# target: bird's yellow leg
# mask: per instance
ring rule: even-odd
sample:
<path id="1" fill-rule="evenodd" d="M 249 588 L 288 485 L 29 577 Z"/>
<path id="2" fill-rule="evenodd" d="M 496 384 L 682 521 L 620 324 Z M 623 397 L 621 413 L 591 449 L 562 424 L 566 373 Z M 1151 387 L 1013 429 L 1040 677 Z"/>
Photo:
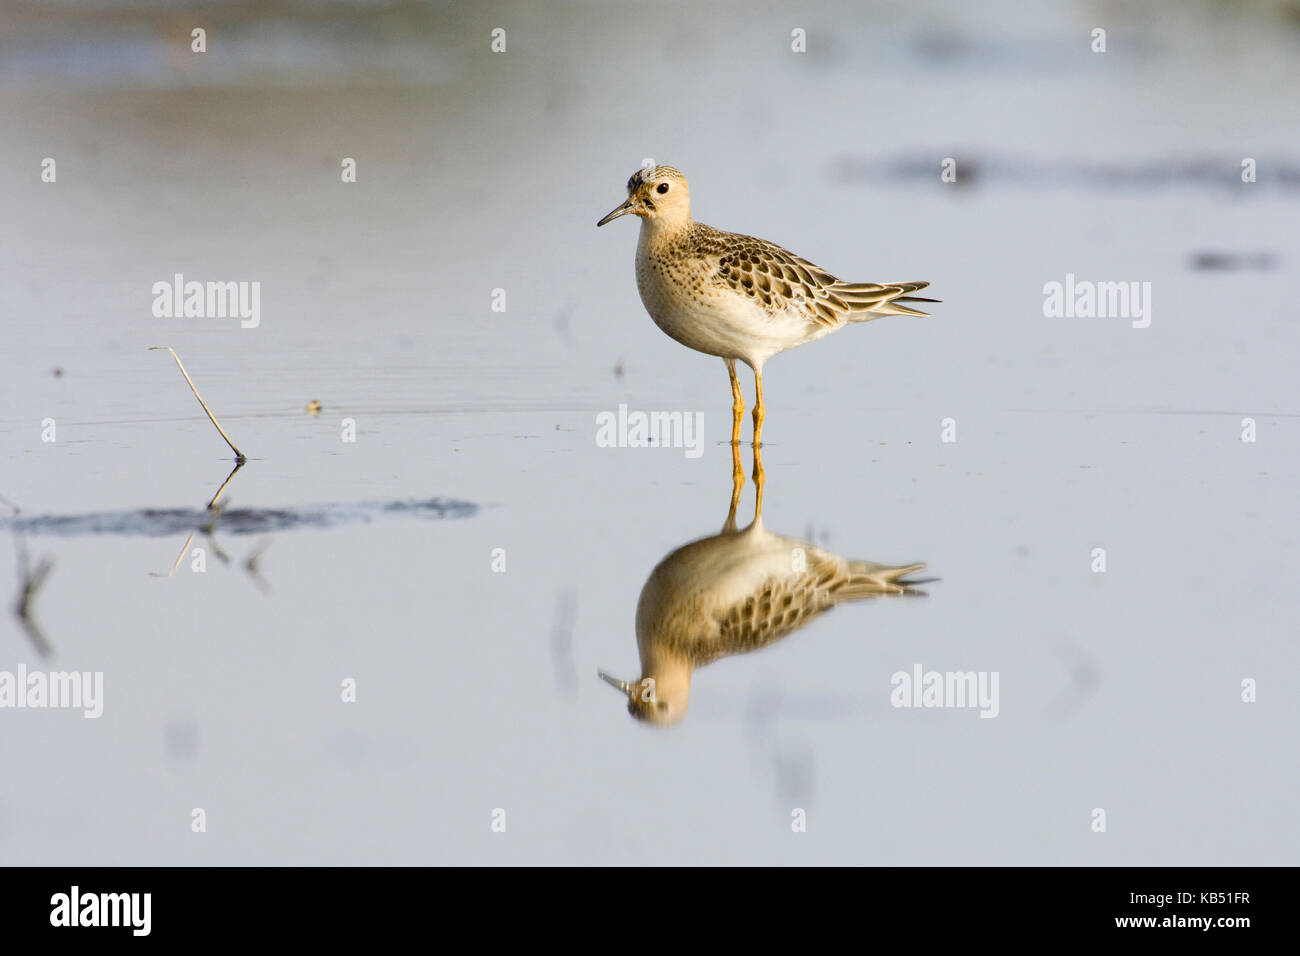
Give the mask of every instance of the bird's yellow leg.
<path id="1" fill-rule="evenodd" d="M 753 443 L 756 450 L 761 443 L 761 432 L 765 414 L 765 410 L 763 397 L 761 369 L 755 369 L 756 391 L 756 402 L 753 410 L 754 432 Z"/>
<path id="2" fill-rule="evenodd" d="M 731 442 L 734 447 L 739 443 L 742 419 L 744 408 L 743 397 L 735 370 L 735 359 L 725 359 L 729 374 L 733 397 L 733 425 Z"/>
<path id="3" fill-rule="evenodd" d="M 733 443 L 731 447 L 733 459 L 733 486 L 727 520 L 724 525 L 724 531 L 734 531 L 736 526 L 736 513 L 744 485 L 745 478 L 741 462 L 739 443 Z"/>
<path id="4" fill-rule="evenodd" d="M 753 449 L 754 457 L 755 509 L 754 523 L 761 521 L 765 478 L 765 473 L 762 465 L 761 452 L 761 446 L 756 442 Z"/>

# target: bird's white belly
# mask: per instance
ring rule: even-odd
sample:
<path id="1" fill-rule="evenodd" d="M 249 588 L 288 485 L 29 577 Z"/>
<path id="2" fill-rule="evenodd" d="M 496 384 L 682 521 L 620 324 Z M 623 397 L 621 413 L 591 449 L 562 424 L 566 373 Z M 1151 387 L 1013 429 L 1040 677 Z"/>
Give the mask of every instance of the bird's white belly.
<path id="1" fill-rule="evenodd" d="M 774 354 L 819 337 L 830 330 L 814 323 L 797 311 L 771 312 L 748 297 L 708 282 L 706 275 L 694 270 L 691 263 L 655 260 L 638 247 L 637 264 L 637 285 L 643 304 L 658 327 L 673 339 L 690 348 L 712 355 L 743 360 L 752 366 L 760 365 Z"/>
<path id="2" fill-rule="evenodd" d="M 697 637 L 716 637 L 716 612 L 740 604 L 757 593 L 766 582 L 798 576 L 792 572 L 792 547 L 803 543 L 777 536 L 760 527 L 751 526 L 743 531 L 719 534 L 684 546 L 669 555 L 656 567 L 643 587 L 637 608 L 637 632 L 639 638 L 655 633 L 665 620 L 678 620 L 683 609 L 694 609 L 692 624 L 698 627 Z"/>

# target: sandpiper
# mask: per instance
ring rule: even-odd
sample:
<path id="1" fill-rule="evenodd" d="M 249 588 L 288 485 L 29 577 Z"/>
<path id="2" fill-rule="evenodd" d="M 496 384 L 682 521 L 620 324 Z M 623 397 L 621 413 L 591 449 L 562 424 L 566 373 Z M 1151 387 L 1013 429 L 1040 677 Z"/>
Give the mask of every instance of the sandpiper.
<path id="1" fill-rule="evenodd" d="M 639 169 L 627 182 L 628 199 L 596 223 L 598 227 L 629 213 L 643 219 L 636 255 L 637 285 L 643 304 L 659 328 L 675 340 L 695 350 L 724 358 L 733 391 L 733 445 L 739 442 L 744 403 L 734 365 L 737 359 L 749 365 L 755 374 L 754 444 L 759 446 L 764 415 L 762 368 L 773 355 L 819 338 L 848 324 L 888 315 L 928 315 L 902 303 L 940 301 L 912 295 L 930 285 L 925 280 L 879 284 L 847 282 L 775 244 L 746 235 L 725 232 L 691 220 L 688 182 L 679 169 L 661 165 Z"/>
<path id="2" fill-rule="evenodd" d="M 733 489 L 730 509 L 721 533 L 679 547 L 660 562 L 642 588 L 636 614 L 636 631 L 642 674 L 636 681 L 623 681 L 601 671 L 600 677 L 626 695 L 629 711 L 637 720 L 670 726 L 686 715 L 694 669 L 735 654 L 756 650 L 781 640 L 839 604 L 879 596 L 923 593 L 915 589 L 921 580 L 903 580 L 907 575 L 925 568 L 924 562 L 895 566 L 844 558 L 808 542 L 767 532 L 762 523 L 762 478 L 756 478 L 755 518 L 747 528 L 738 531 L 735 516 L 740 491 Z M 762 475 L 761 463 L 756 462 L 756 475 Z"/>

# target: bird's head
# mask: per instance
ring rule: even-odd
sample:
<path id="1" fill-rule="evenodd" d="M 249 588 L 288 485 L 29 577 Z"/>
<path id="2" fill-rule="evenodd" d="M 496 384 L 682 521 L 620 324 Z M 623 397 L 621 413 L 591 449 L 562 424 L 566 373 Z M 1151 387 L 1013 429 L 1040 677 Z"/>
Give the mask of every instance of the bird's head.
<path id="1" fill-rule="evenodd" d="M 628 712 L 640 721 L 660 726 L 669 726 L 677 723 L 685 716 L 689 700 L 689 680 L 685 683 L 674 681 L 666 683 L 647 676 L 635 682 L 621 681 L 602 671 L 600 677 L 625 695 L 628 701 Z"/>
<path id="2" fill-rule="evenodd" d="M 628 199 L 596 223 L 598 227 L 627 214 L 638 216 L 654 227 L 673 229 L 690 223 L 689 185 L 681 172 L 670 166 L 659 165 L 640 169 L 630 177 L 627 183 Z"/>

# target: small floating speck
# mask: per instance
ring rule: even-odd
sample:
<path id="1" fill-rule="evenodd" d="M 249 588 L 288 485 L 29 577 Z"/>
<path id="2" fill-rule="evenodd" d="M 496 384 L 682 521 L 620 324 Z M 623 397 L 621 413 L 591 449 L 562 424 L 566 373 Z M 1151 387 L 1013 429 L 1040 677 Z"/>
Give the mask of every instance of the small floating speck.
<path id="1" fill-rule="evenodd" d="M 313 416 L 319 416 L 322 410 L 322 406 L 320 400 L 311 400 L 306 407 L 306 411 Z"/>

